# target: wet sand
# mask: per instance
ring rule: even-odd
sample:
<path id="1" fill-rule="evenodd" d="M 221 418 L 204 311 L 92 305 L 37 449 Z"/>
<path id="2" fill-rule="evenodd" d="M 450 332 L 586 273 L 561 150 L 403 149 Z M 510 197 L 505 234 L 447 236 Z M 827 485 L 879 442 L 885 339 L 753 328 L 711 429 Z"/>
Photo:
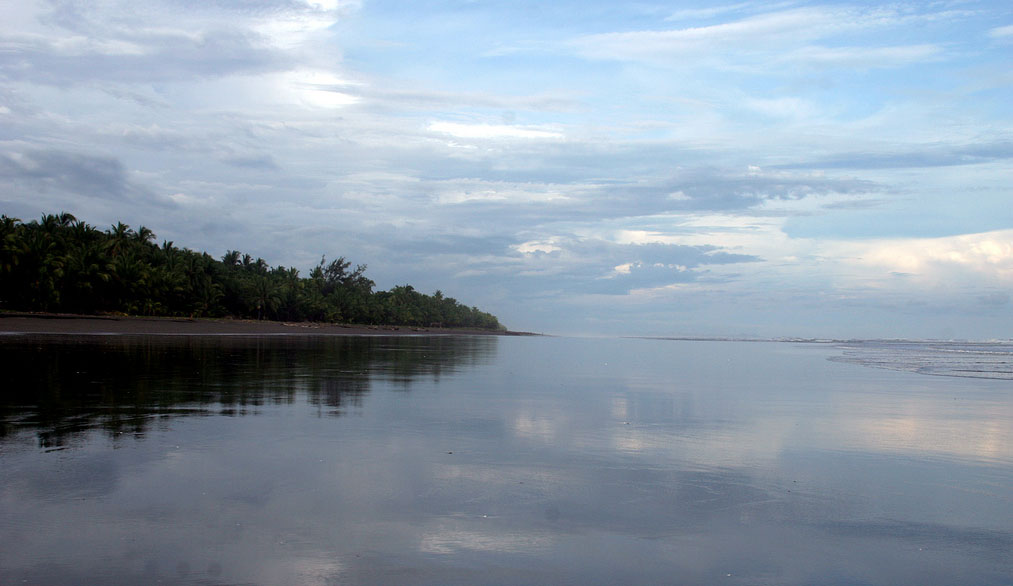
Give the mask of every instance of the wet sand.
<path id="1" fill-rule="evenodd" d="M 0 313 L 0 333 L 105 334 L 209 335 L 277 335 L 281 334 L 308 335 L 537 335 L 525 332 L 495 331 L 476 329 L 430 327 L 349 325 L 311 322 L 284 322 L 226 319 L 203 319 L 147 317 L 95 316 L 51 314 Z"/>

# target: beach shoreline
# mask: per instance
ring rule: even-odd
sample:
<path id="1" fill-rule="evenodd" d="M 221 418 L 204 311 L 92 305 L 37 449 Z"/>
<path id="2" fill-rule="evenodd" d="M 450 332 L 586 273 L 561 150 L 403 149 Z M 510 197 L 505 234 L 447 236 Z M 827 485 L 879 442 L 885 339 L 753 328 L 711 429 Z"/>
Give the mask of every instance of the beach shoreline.
<path id="1" fill-rule="evenodd" d="M 396 336 L 401 335 L 488 335 L 519 336 L 540 335 L 528 332 L 500 331 L 460 328 L 402 326 L 381 326 L 338 324 L 314 322 L 281 322 L 218 318 L 149 317 L 9 312 L 0 314 L 0 333 L 9 334 L 119 334 L 142 335 L 317 335 L 335 336 L 378 335 Z"/>

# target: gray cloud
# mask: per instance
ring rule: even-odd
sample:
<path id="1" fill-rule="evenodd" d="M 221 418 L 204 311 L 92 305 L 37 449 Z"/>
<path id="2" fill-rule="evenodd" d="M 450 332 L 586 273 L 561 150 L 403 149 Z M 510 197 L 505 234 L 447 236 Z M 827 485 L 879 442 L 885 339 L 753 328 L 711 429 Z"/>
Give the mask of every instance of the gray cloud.
<path id="1" fill-rule="evenodd" d="M 635 187 L 628 190 L 633 193 L 651 194 L 654 199 L 662 197 L 661 203 L 670 210 L 691 211 L 718 211 L 741 210 L 756 206 L 766 200 L 792 200 L 836 194 L 865 194 L 882 188 L 872 181 L 845 178 L 845 179 L 774 173 L 737 174 L 717 169 L 702 168 L 688 170 L 670 179 L 648 187 Z"/>
<path id="2" fill-rule="evenodd" d="M 983 305 L 990 306 L 1004 306 L 1010 303 L 1010 296 L 1008 293 L 1000 292 L 992 292 L 978 297 L 978 301 Z"/>
<path id="3" fill-rule="evenodd" d="M 257 25 L 272 22 L 296 22 L 304 18 L 325 18 L 333 20 L 335 15 L 306 4 L 297 2 L 190 2 L 98 4 L 73 0 L 50 1 L 48 12 L 39 18 L 54 34 L 46 35 L 14 33 L 4 38 L 5 59 L 0 62 L 0 70 L 8 79 L 63 86 L 95 82 L 161 82 L 285 70 L 298 63 L 291 49 L 257 30 Z"/>
<path id="4" fill-rule="evenodd" d="M 620 244 L 598 239 L 574 239 L 553 242 L 563 249 L 565 255 L 576 257 L 580 262 L 566 270 L 571 293 L 592 293 L 625 294 L 633 289 L 655 287 L 678 283 L 694 282 L 707 273 L 704 267 L 716 265 L 755 262 L 763 260 L 756 256 L 730 253 L 712 245 L 693 246 L 655 243 L 647 244 Z M 624 266 L 623 271 L 615 271 L 617 266 Z"/>
<path id="5" fill-rule="evenodd" d="M 695 246 L 668 244 L 621 244 L 601 239 L 568 236 L 552 238 L 553 251 L 520 254 L 506 238 L 456 240 L 466 246 L 455 250 L 433 247 L 430 237 L 408 245 L 418 252 L 412 263 L 399 267 L 400 271 L 422 273 L 437 267 L 458 272 L 457 278 L 504 289 L 521 298 L 539 297 L 550 291 L 569 296 L 597 293 L 622 295 L 633 289 L 696 281 L 707 274 L 706 266 L 758 262 L 762 259 L 752 255 L 730 253 L 712 245 Z M 622 272 L 615 269 L 620 265 L 627 265 Z M 398 260 L 405 260 L 402 252 Z M 406 245 L 395 243 L 398 248 Z"/>
<path id="6" fill-rule="evenodd" d="M 414 177 L 418 182 L 411 188 L 417 193 L 438 193 L 444 181 L 489 181 L 488 189 L 495 189 L 501 183 L 521 189 L 526 182 L 543 191 L 553 191 L 565 197 L 550 200 L 534 198 L 524 202 L 513 199 L 475 199 L 463 202 L 441 212 L 453 217 L 493 215 L 498 222 L 515 220 L 525 225 L 641 216 L 669 212 L 746 211 L 768 200 L 793 200 L 834 194 L 858 196 L 886 190 L 884 186 L 869 180 L 845 177 L 819 176 L 782 170 L 748 172 L 744 169 L 719 168 L 699 164 L 700 153 L 688 153 L 677 145 L 627 144 L 612 147 L 568 142 L 564 144 L 524 146 L 506 152 L 494 150 L 488 154 L 465 159 L 448 157 L 449 152 L 426 145 L 415 148 L 402 147 L 397 153 L 375 153 L 390 160 L 389 168 L 395 168 Z"/>
<path id="7" fill-rule="evenodd" d="M 48 45 L 36 43 L 23 45 L 17 49 L 16 57 L 0 62 L 0 72 L 10 79 L 62 86 L 92 82 L 97 80 L 123 82 L 162 82 L 176 80 L 190 80 L 195 77 L 216 77 L 240 73 L 251 73 L 283 70 L 292 64 L 284 56 L 259 44 L 257 38 L 245 32 L 234 30 L 217 30 L 204 33 L 195 38 L 187 35 L 167 33 L 155 38 L 145 38 L 143 48 L 136 53 L 83 52 L 76 54 L 62 54 Z"/>
<path id="8" fill-rule="evenodd" d="M 54 150 L 32 150 L 16 156 L 9 154 L 0 154 L 0 177 L 28 187 L 44 191 L 55 191 L 103 199 L 124 200 L 151 195 L 149 191 L 129 181 L 124 165 L 116 158 L 91 155 L 74 152 Z"/>
<path id="9" fill-rule="evenodd" d="M 586 221 L 634 217 L 676 212 L 742 212 L 758 206 L 767 200 L 798 199 L 836 194 L 860 195 L 882 188 L 873 182 L 864 180 L 781 176 L 744 176 L 717 169 L 688 170 L 672 178 L 648 182 L 634 182 L 590 187 L 578 186 L 578 193 L 571 199 L 526 202 L 478 201 L 465 203 L 469 216 L 480 216 L 487 212 L 502 221 L 513 219 L 529 225 L 533 223 L 543 224 L 560 221 Z M 561 184 L 560 191 L 567 193 L 567 186 Z"/>
<path id="10" fill-rule="evenodd" d="M 248 169 L 275 171 L 280 169 L 274 159 L 271 155 L 264 154 L 262 155 L 232 156 L 223 158 L 222 161 L 227 164 L 236 167 Z"/>

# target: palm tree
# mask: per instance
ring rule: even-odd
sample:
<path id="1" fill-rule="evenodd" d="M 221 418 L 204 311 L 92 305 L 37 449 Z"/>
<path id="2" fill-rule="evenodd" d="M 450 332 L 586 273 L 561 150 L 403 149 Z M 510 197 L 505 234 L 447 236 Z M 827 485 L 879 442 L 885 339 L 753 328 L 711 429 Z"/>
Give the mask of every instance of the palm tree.
<path id="1" fill-rule="evenodd" d="M 128 313 L 136 313 L 149 305 L 145 302 L 150 298 L 147 280 L 151 266 L 139 259 L 132 251 L 126 251 L 112 259 L 111 265 L 112 269 L 112 276 L 119 304 L 119 309 Z"/>
<path id="2" fill-rule="evenodd" d="M 298 269 L 279 266 L 272 271 L 270 275 L 277 282 L 279 290 L 279 303 L 277 309 L 277 317 L 281 319 L 297 321 L 305 319 L 305 313 L 302 304 L 302 292 L 304 288 L 304 280 L 300 278 Z"/>
<path id="3" fill-rule="evenodd" d="M 258 275 L 253 278 L 251 291 L 254 303 L 257 309 L 257 319 L 262 320 L 265 313 L 269 312 L 273 313 L 280 302 L 280 288 L 271 278 L 265 275 Z"/>
<path id="4" fill-rule="evenodd" d="M 222 262 L 225 266 L 229 268 L 233 268 L 239 265 L 241 256 L 241 252 L 234 250 L 229 250 L 222 258 Z"/>
<path id="5" fill-rule="evenodd" d="M 183 253 L 182 270 L 184 276 L 185 297 L 191 301 L 191 315 L 203 316 L 213 314 L 218 311 L 220 301 L 223 296 L 222 285 L 214 280 L 212 272 L 215 260 L 207 254 L 199 254 L 185 249 Z"/>
<path id="6" fill-rule="evenodd" d="M 71 249 L 65 257 L 63 277 L 61 285 L 62 298 L 64 308 L 71 311 L 80 312 L 94 311 L 102 306 L 102 293 L 110 279 L 112 268 L 100 245 L 95 242 L 85 242 Z"/>
<path id="7" fill-rule="evenodd" d="M 151 230 L 144 226 L 140 226 L 133 237 L 134 241 L 142 245 L 147 245 L 151 243 L 155 240 L 155 234 Z"/>
<path id="8" fill-rule="evenodd" d="M 65 228 L 69 227 L 77 221 L 76 217 L 72 214 L 67 212 L 62 212 L 57 219 L 60 226 Z"/>
<path id="9" fill-rule="evenodd" d="M 17 241 L 19 236 L 20 221 L 18 218 L 14 218 L 3 215 L 0 218 L 0 274 L 10 273 L 18 263 L 17 251 L 18 247 Z"/>
<path id="10" fill-rule="evenodd" d="M 26 231 L 18 243 L 16 254 L 18 258 L 18 273 L 14 280 L 21 283 L 20 301 L 28 307 L 36 309 L 47 310 L 57 306 L 60 300 L 57 282 L 62 275 L 63 263 L 56 243 L 51 235 L 40 229 L 32 229 Z"/>
<path id="11" fill-rule="evenodd" d="M 97 241 L 102 234 L 90 225 L 83 221 L 75 221 L 71 227 L 69 232 L 71 241 L 77 245 L 83 243 Z"/>
<path id="12" fill-rule="evenodd" d="M 112 256 L 117 256 L 125 250 L 135 233 L 128 225 L 119 222 L 112 226 L 111 230 L 107 230 L 109 251 Z"/>

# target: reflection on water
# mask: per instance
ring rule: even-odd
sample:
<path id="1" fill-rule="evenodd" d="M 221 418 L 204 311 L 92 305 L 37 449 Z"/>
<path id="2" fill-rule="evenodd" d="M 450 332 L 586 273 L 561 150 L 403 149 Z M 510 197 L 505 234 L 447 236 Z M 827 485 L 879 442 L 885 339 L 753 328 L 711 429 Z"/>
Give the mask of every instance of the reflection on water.
<path id="1" fill-rule="evenodd" d="M 3 398 L 4 437 L 0 439 L 0 575 L 5 583 L 202 584 L 659 584 L 1011 584 L 1013 540 L 1013 396 L 1005 381 L 920 376 L 826 360 L 837 350 L 817 345 L 495 337 L 234 339 L 220 338 L 38 338 L 0 341 L 5 369 L 17 383 Z"/>
<path id="2" fill-rule="evenodd" d="M 0 438 L 19 429 L 35 429 L 42 447 L 60 447 L 75 434 L 98 427 L 115 436 L 125 433 L 141 436 L 156 419 L 188 415 L 247 415 L 265 404 L 292 404 L 298 396 L 336 416 L 349 406 L 358 406 L 374 380 L 394 381 L 407 390 L 419 376 L 438 380 L 443 373 L 486 361 L 495 352 L 496 336 L 422 337 L 176 336 L 35 336 L 10 336 L 0 340 L 0 370 L 6 374 L 6 389 L 0 397 Z"/>

